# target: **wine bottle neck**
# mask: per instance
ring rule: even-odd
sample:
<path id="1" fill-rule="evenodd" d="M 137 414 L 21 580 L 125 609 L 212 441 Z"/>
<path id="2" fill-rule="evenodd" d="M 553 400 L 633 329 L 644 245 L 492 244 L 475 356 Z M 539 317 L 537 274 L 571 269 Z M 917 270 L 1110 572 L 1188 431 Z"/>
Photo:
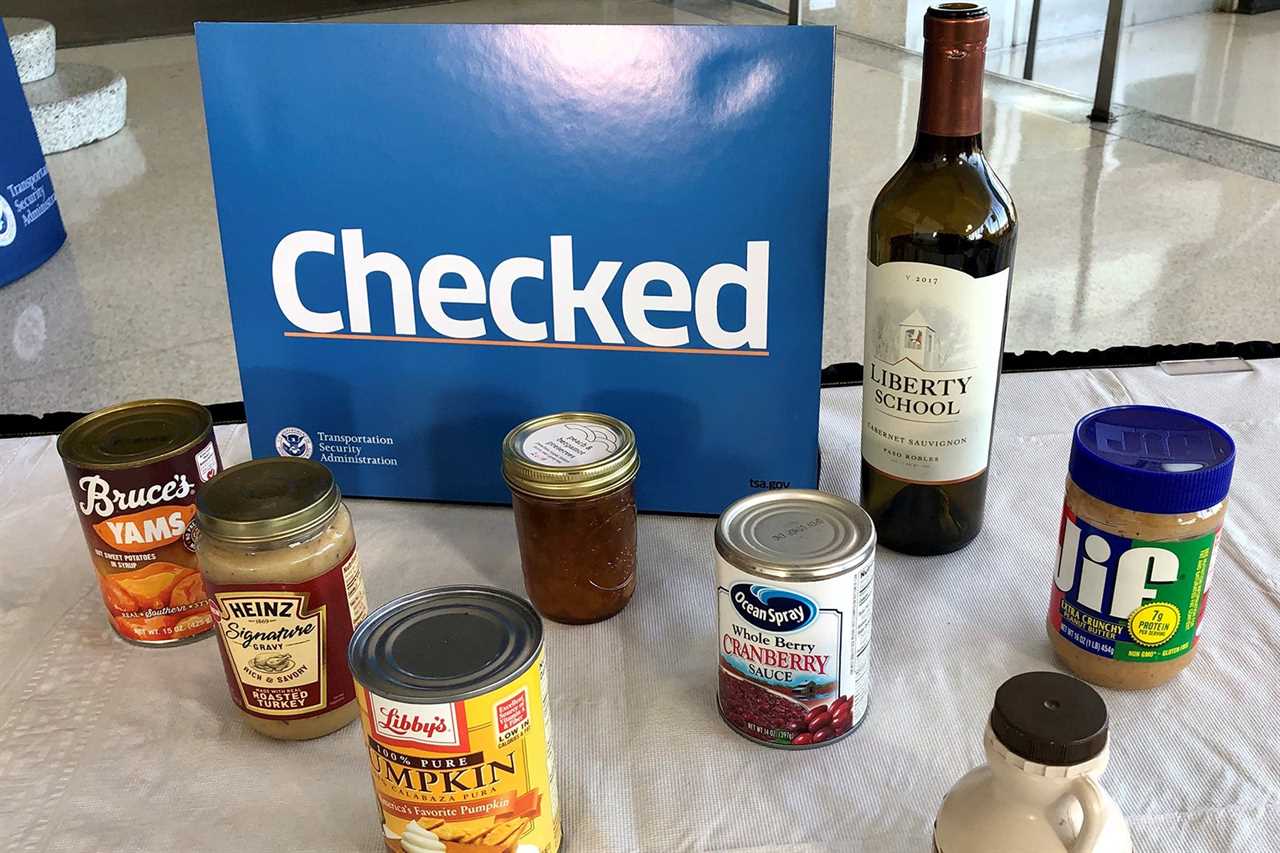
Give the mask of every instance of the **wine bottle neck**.
<path id="1" fill-rule="evenodd" d="M 910 160 L 920 163 L 937 163 L 961 161 L 968 161 L 983 156 L 982 133 L 977 133 L 965 136 L 945 136 L 927 133 L 920 129 L 917 134 Z"/>
<path id="2" fill-rule="evenodd" d="M 983 76 L 989 20 L 984 14 L 981 18 L 951 19 L 926 15 L 924 30 L 925 40 L 918 131 L 923 136 L 979 138 L 982 127 Z"/>

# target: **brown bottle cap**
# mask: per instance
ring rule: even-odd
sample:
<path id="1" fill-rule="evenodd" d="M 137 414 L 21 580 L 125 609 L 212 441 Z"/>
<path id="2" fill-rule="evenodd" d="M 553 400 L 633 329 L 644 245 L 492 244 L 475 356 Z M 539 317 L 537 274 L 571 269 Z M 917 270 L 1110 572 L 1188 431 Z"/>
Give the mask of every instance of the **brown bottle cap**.
<path id="1" fill-rule="evenodd" d="M 1049 766 L 1068 766 L 1084 763 L 1099 755 L 1108 743 L 1108 713 L 1102 698 L 1090 685 L 1070 676 L 1053 672 L 1029 672 L 1008 679 L 997 691 L 990 721 L 993 734 L 1009 751 L 1028 761 Z"/>

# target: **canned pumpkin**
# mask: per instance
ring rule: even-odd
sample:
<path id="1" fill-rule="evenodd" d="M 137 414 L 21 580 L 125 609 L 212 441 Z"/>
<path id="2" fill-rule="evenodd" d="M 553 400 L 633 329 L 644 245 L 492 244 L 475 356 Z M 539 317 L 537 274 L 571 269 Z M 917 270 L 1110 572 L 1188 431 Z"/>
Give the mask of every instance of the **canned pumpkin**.
<path id="1" fill-rule="evenodd" d="M 561 842 L 554 762 L 548 736 L 545 663 L 541 619 L 527 602 L 509 593 L 490 588 L 453 586 L 423 591 L 398 598 L 367 617 L 352 637 L 349 653 L 385 845 L 397 853 L 557 853 Z"/>

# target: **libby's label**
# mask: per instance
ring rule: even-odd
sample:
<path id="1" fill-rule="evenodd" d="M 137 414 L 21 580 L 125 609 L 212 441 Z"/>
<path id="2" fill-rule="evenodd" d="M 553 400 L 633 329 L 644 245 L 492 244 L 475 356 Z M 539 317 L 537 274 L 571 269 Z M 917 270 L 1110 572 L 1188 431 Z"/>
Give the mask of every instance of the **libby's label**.
<path id="1" fill-rule="evenodd" d="M 65 466 L 81 524 L 113 627 L 125 638 L 144 643 L 165 643 L 196 636 L 213 628 L 206 593 L 195 559 L 195 502 L 198 486 L 212 478 L 222 466 L 212 437 L 206 443 L 175 457 L 128 469 L 102 471 L 83 468 L 68 461 Z"/>
<path id="2" fill-rule="evenodd" d="M 868 262 L 865 338 L 862 457 L 874 468 L 900 480 L 927 483 L 951 482 L 971 478 L 982 472 L 988 463 L 1010 270 L 978 278 L 950 268 L 914 262 L 891 262 L 876 266 Z"/>
<path id="3" fill-rule="evenodd" d="M 1050 624 L 1057 633 L 1082 649 L 1108 659 L 1135 662 L 1165 661 L 1185 655 L 1195 645 L 1203 615 L 1205 599 L 1211 580 L 1217 532 L 1182 541 L 1133 540 L 1098 529 L 1064 506 L 1049 617 Z"/>
<path id="4" fill-rule="evenodd" d="M 235 703 L 246 713 L 268 719 L 312 717 L 350 702 L 355 697 L 354 684 L 346 659 L 346 648 L 355 627 L 368 615 L 366 597 L 357 554 L 355 550 L 338 566 L 306 582 L 295 584 L 210 585 L 213 618 L 218 629 L 224 667 Z"/>
<path id="5" fill-rule="evenodd" d="M 856 726 L 866 713 L 869 687 L 869 653 L 873 583 L 872 563 L 828 580 L 800 583 L 782 583 L 747 574 L 718 557 L 719 677 L 718 701 L 723 718 L 739 732 L 753 738 L 777 744 L 802 746 L 837 738 Z"/>
<path id="6" fill-rule="evenodd" d="M 384 840 L 389 850 L 449 850 L 463 853 L 556 853 L 561 841 L 554 755 L 549 744 L 546 702 L 546 676 L 542 651 L 536 661 L 518 678 L 486 694 L 458 702 L 419 704 L 386 698 L 356 685 L 374 789 L 382 815 Z"/>
<path id="7" fill-rule="evenodd" d="M 422 746 L 440 749 L 445 751 L 465 748 L 464 742 L 466 722 L 462 703 L 449 703 L 434 705 L 424 705 L 398 702 L 371 694 L 369 698 L 369 708 L 372 730 L 371 734 L 383 743 L 406 746 Z"/>

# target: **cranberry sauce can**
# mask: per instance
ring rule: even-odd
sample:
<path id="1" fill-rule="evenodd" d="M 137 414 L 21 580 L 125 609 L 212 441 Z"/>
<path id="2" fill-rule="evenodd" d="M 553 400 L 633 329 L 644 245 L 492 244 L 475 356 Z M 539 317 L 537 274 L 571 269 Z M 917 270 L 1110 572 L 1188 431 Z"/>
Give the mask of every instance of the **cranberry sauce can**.
<path id="1" fill-rule="evenodd" d="M 851 733 L 864 719 L 868 705 L 875 532 L 871 519 L 860 507 L 844 499 L 816 490 L 779 490 L 752 495 L 735 502 L 721 515 L 716 529 L 718 634 L 718 708 L 725 722 L 742 736 L 778 748 L 807 748 L 832 743 Z"/>

